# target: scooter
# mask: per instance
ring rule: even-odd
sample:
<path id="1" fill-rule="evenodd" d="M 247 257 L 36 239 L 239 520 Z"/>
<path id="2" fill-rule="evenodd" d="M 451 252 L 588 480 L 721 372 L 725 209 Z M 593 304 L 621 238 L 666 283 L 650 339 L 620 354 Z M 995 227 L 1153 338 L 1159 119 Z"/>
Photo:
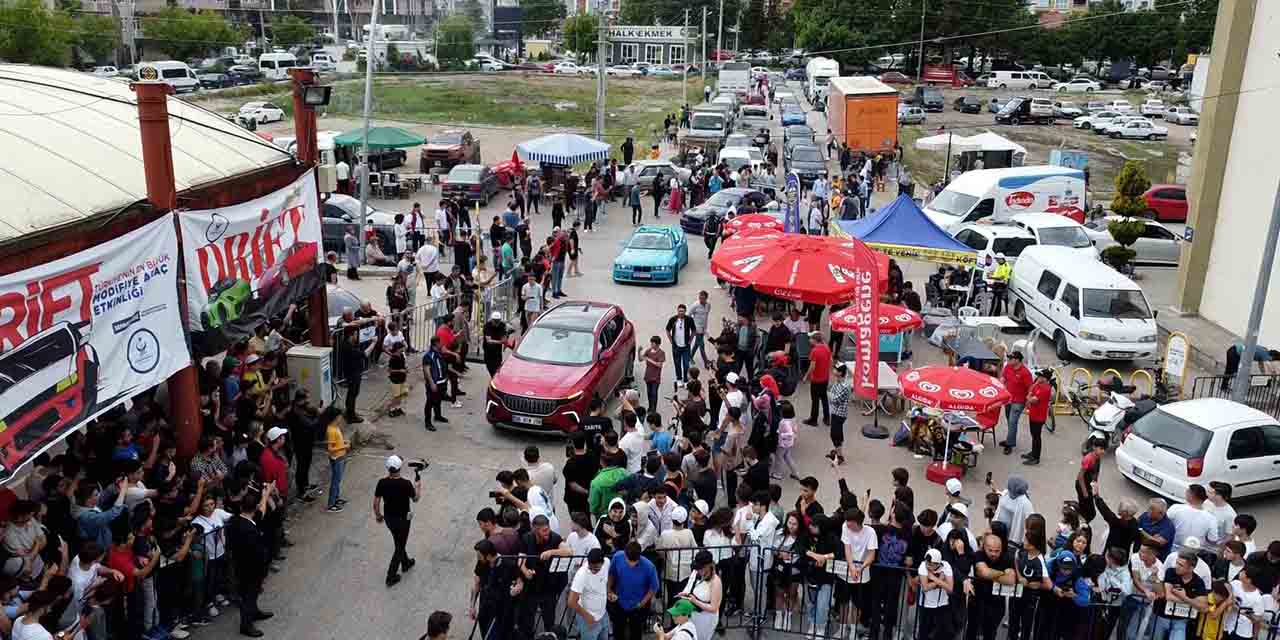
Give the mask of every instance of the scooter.
<path id="1" fill-rule="evenodd" d="M 1144 396 L 1135 401 L 1129 397 L 1137 388 L 1132 385 L 1126 385 L 1117 380 L 1110 383 L 1098 382 L 1098 388 L 1109 393 L 1108 399 L 1096 408 L 1086 422 L 1090 431 L 1088 437 L 1082 442 L 1081 449 L 1082 454 L 1088 453 L 1095 441 L 1102 441 L 1108 449 L 1120 443 L 1130 427 L 1139 419 L 1154 410 L 1158 405 L 1156 401 Z M 1080 417 L 1084 419 L 1083 413 L 1078 409 L 1083 405 L 1083 400 L 1076 391 L 1069 392 L 1069 396 Z M 1082 393 L 1083 387 L 1077 390 Z"/>

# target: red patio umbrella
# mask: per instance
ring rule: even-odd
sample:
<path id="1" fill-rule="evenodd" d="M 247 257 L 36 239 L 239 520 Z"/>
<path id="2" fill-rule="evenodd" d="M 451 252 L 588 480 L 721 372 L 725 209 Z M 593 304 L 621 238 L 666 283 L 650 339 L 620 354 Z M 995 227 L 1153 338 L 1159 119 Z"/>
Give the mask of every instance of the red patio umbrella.
<path id="1" fill-rule="evenodd" d="M 758 213 L 738 215 L 724 224 L 726 235 L 732 235 L 747 231 L 783 231 L 783 223 L 770 215 Z"/>
<path id="2" fill-rule="evenodd" d="M 823 305 L 853 302 L 859 293 L 865 291 L 873 298 L 878 298 L 880 274 L 879 263 L 873 251 L 860 241 L 855 239 L 770 232 L 735 235 L 725 241 L 715 252 L 711 261 L 711 271 L 718 278 L 736 286 L 751 286 L 762 295 Z"/>
<path id="3" fill-rule="evenodd" d="M 892 335 L 908 330 L 922 327 L 924 323 L 922 317 L 917 313 L 901 306 L 885 303 L 880 303 L 879 307 L 878 330 L 880 335 Z M 830 325 L 833 331 L 854 331 L 858 325 L 856 315 L 858 311 L 850 307 L 831 314 Z"/>
<path id="4" fill-rule="evenodd" d="M 941 365 L 929 365 L 913 369 L 899 376 L 903 396 L 923 405 L 944 410 L 982 412 L 1007 403 L 1011 400 L 1011 395 L 1002 382 L 990 376 L 966 367 L 953 367 Z"/>

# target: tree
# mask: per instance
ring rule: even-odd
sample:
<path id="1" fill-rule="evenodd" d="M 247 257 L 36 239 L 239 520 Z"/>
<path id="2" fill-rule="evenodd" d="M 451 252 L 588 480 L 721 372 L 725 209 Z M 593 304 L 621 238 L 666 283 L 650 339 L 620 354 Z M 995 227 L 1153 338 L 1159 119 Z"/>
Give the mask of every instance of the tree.
<path id="1" fill-rule="evenodd" d="M 574 52 L 577 56 L 579 63 L 585 61 L 588 53 L 594 52 L 597 41 L 597 20 L 595 15 L 577 15 L 565 21 L 563 29 L 563 43 L 566 49 Z"/>
<path id="2" fill-rule="evenodd" d="M 193 13 L 177 7 L 170 6 L 160 11 L 156 16 L 143 19 L 143 28 L 146 34 L 146 39 L 172 58 L 180 60 L 203 56 L 211 50 L 227 46 L 240 46 L 248 36 L 247 32 L 231 24 L 220 15 L 210 10 Z"/>
<path id="3" fill-rule="evenodd" d="M 96 62 L 110 61 L 116 50 L 119 40 L 119 29 L 116 20 L 110 16 L 91 14 L 82 14 L 76 21 L 77 36 L 76 41 L 77 46 L 86 53 Z"/>
<path id="4" fill-rule="evenodd" d="M 558 0 L 521 0 L 520 5 L 523 17 L 521 28 L 527 34 L 541 36 L 557 28 L 566 16 L 565 4 Z M 644 4 L 642 3 L 626 3 L 624 7 L 628 4 Z"/>
<path id="5" fill-rule="evenodd" d="M 308 22 L 301 18 L 291 15 L 286 15 L 272 20 L 270 26 L 274 46 L 287 48 L 297 44 L 310 42 L 314 36 L 314 29 Z"/>
<path id="6" fill-rule="evenodd" d="M 1115 179 L 1116 194 L 1111 204 L 1112 212 L 1124 218 L 1109 223 L 1107 229 L 1119 245 L 1106 248 L 1102 254 L 1103 260 L 1119 270 L 1124 270 L 1137 254 L 1130 248 L 1141 236 L 1145 228 L 1145 223 L 1135 217 L 1145 214 L 1147 207 L 1142 195 L 1152 186 L 1141 163 L 1130 160 L 1125 162 Z"/>
<path id="7" fill-rule="evenodd" d="M 485 14 L 483 8 L 478 0 L 464 0 L 461 4 L 462 13 L 470 21 L 473 26 L 473 30 L 481 30 L 485 28 L 486 24 Z"/>
<path id="8" fill-rule="evenodd" d="M 453 15 L 442 21 L 437 29 L 437 54 L 440 62 L 460 64 L 472 58 L 475 52 L 474 40 L 475 26 L 465 15 Z"/>
<path id="9" fill-rule="evenodd" d="M 49 10 L 40 0 L 17 0 L 12 3 L 0 4 L 0 58 L 12 62 L 64 67 L 70 60 L 75 37 L 74 21 L 65 12 Z"/>

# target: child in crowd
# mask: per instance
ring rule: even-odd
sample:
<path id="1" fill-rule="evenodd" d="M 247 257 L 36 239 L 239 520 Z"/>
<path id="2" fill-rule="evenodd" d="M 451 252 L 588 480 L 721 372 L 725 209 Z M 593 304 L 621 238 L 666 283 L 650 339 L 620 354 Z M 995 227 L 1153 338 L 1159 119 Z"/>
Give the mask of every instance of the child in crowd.
<path id="1" fill-rule="evenodd" d="M 796 444 L 798 432 L 795 419 L 796 415 L 795 408 L 789 400 L 783 400 L 779 403 L 781 419 L 778 428 L 778 442 L 777 459 L 786 465 L 791 479 L 798 481 L 800 480 L 793 458 L 793 449 Z M 774 478 L 781 478 L 781 474 L 774 474 Z M 781 471 L 781 464 L 776 467 Z"/>

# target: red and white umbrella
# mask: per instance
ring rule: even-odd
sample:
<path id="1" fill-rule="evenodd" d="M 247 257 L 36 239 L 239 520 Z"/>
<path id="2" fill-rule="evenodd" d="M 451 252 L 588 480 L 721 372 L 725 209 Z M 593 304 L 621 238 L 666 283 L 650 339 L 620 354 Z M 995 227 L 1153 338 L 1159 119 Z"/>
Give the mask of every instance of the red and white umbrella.
<path id="1" fill-rule="evenodd" d="M 953 367 L 941 365 L 929 365 L 910 370 L 899 376 L 903 396 L 922 405 L 944 410 L 958 411 L 983 412 L 1008 403 L 1012 397 L 1002 382 L 990 376 L 966 367 Z"/>
<path id="2" fill-rule="evenodd" d="M 880 303 L 879 308 L 878 329 L 879 335 L 891 335 L 922 327 L 924 323 L 922 316 L 915 312 L 902 306 L 885 303 Z M 832 330 L 841 332 L 854 331 L 860 324 L 858 316 L 860 312 L 853 308 L 846 308 L 831 314 L 830 325 Z"/>
<path id="3" fill-rule="evenodd" d="M 770 215 L 758 213 L 738 215 L 724 224 L 726 235 L 733 235 L 744 232 L 777 231 L 782 232 L 784 223 Z"/>
<path id="4" fill-rule="evenodd" d="M 711 271 L 718 278 L 736 286 L 750 286 L 762 295 L 823 305 L 851 302 L 857 303 L 860 292 L 877 299 L 879 287 L 878 261 L 874 252 L 859 240 L 775 232 L 733 235 L 716 250 L 711 261 Z"/>

